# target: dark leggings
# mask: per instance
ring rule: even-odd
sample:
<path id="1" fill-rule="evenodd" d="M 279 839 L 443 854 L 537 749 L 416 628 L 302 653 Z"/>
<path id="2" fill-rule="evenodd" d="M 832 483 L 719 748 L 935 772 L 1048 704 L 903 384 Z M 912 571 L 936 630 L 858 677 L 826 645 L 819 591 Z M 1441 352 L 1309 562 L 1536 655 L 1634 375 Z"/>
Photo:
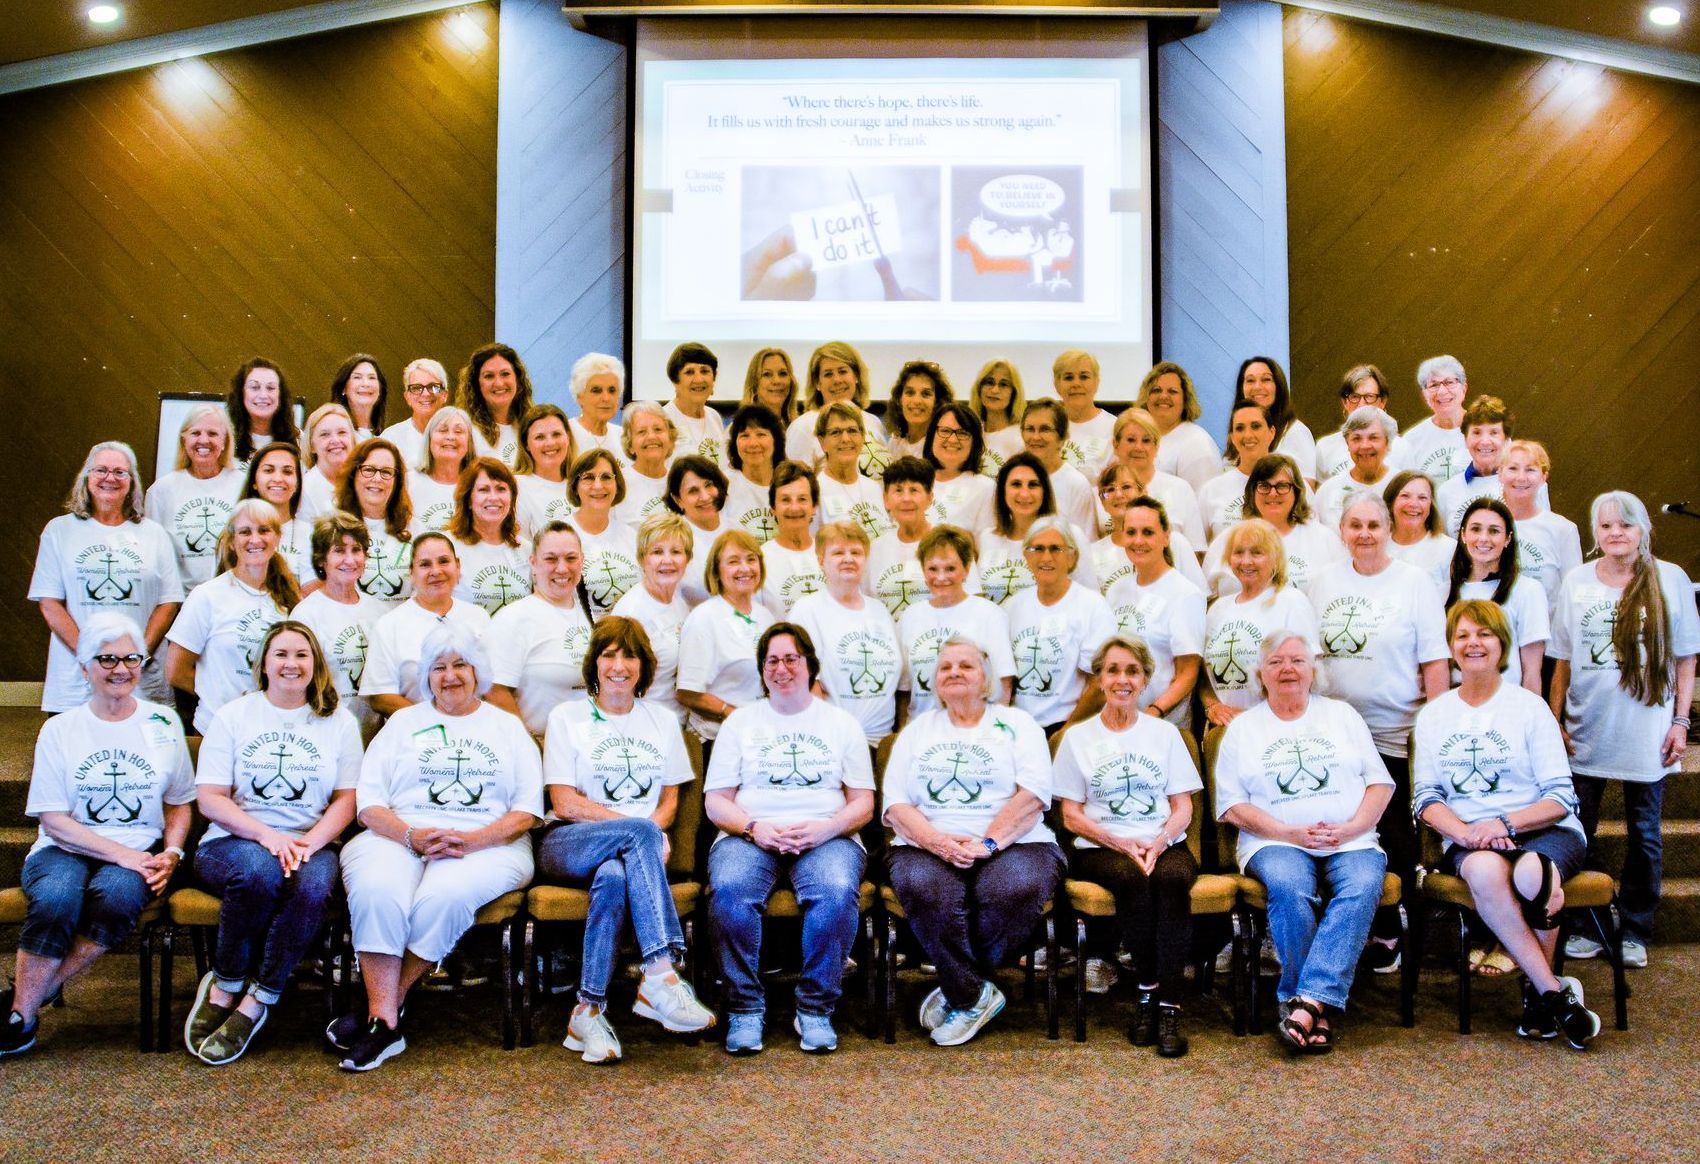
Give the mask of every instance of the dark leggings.
<path id="1" fill-rule="evenodd" d="M 1409 758 L 1381 754 L 1381 758 L 1394 782 L 1393 794 L 1379 821 L 1378 832 L 1381 845 L 1387 856 L 1387 870 L 1399 876 L 1408 890 L 1412 887 L 1420 853 L 1412 808 Z M 1372 927 L 1372 936 L 1386 940 L 1396 939 L 1400 933 L 1400 917 L 1397 905 L 1378 908 Z"/>
<path id="2" fill-rule="evenodd" d="M 1186 844 L 1171 845 L 1159 856 L 1150 876 L 1125 854 L 1104 848 L 1076 849 L 1070 856 L 1074 876 L 1103 886 L 1114 895 L 1120 941 L 1133 955 L 1140 985 L 1157 984 L 1159 1001 L 1178 1004 L 1192 938 L 1190 892 L 1197 875 L 1196 863 Z"/>

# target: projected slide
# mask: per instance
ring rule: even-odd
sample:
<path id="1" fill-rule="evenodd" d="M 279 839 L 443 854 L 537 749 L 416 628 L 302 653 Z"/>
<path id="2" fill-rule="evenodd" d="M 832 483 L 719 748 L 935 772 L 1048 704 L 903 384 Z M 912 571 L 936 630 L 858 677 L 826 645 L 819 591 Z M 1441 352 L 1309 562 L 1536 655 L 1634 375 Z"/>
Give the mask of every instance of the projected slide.
<path id="1" fill-rule="evenodd" d="M 1149 362 L 1149 171 L 1142 54 L 1136 61 L 977 59 L 678 61 L 640 59 L 641 129 L 639 136 L 635 385 L 641 393 L 671 346 L 688 338 L 710 343 L 735 368 L 738 353 L 772 343 L 791 347 L 799 364 L 813 344 L 832 337 L 858 344 L 873 370 L 877 397 L 901 360 L 920 354 L 943 360 L 953 379 L 965 380 L 992 355 L 1016 359 L 1036 389 L 1048 387 L 1050 358 L 1065 347 L 1089 347 L 1106 362 L 1106 388 L 1118 353 L 1135 382 Z"/>

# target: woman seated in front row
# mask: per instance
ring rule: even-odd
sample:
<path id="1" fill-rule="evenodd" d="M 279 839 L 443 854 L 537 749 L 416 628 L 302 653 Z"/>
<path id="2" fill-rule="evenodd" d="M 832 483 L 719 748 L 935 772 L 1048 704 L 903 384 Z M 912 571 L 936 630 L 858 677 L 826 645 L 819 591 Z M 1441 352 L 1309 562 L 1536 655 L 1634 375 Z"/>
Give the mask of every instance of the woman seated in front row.
<path id="1" fill-rule="evenodd" d="M 75 656 L 92 694 L 86 703 L 47 720 L 38 737 L 25 812 L 40 822 L 40 833 L 24 864 L 21 880 L 28 905 L 19 938 L 13 988 L 0 993 L 6 1024 L 0 1031 L 0 1056 L 21 1054 L 36 1045 L 39 1009 L 69 981 L 129 936 L 148 901 L 163 892 L 181 860 L 192 817 L 194 778 L 182 727 L 173 709 L 134 697 L 147 660 L 142 629 L 127 615 L 97 613 L 82 622 Z"/>
<path id="2" fill-rule="evenodd" d="M 578 997 L 563 1045 L 594 1065 L 619 1061 L 622 1049 L 606 1016 L 608 986 L 625 923 L 629 916 L 645 970 L 633 1013 L 659 1022 L 671 1032 L 695 1032 L 714 1026 L 715 1019 L 675 970 L 675 959 L 684 955 L 684 935 L 667 879 L 668 829 L 676 816 L 680 786 L 693 780 L 678 716 L 644 698 L 656 671 L 656 657 L 643 626 L 631 619 L 608 614 L 592 630 L 581 667 L 587 699 L 562 701 L 548 714 L 543 773 L 554 819 L 538 849 L 538 866 L 546 877 L 590 889 Z"/>
<path id="3" fill-rule="evenodd" d="M 1042 817 L 1051 800 L 1051 767 L 1044 734 L 1028 713 L 992 703 L 998 691 L 985 650 L 973 639 L 952 635 L 941 645 L 934 665 L 932 689 L 940 705 L 912 720 L 899 735 L 885 768 L 884 819 L 897 833 L 888 861 L 891 884 L 928 961 L 937 966 L 941 983 L 923 1002 L 919 1019 L 937 1045 L 952 1046 L 969 1042 L 1004 1006 L 1005 998 L 991 979 L 998 967 L 1030 937 L 1064 872 L 1064 856 Z"/>
<path id="4" fill-rule="evenodd" d="M 763 914 L 781 875 L 788 879 L 802 912 L 803 965 L 796 991 L 795 1027 L 803 1052 L 822 1054 L 837 1050 L 837 1037 L 832 1022 L 846 961 L 857 929 L 859 891 L 867 858 L 855 833 L 872 818 L 875 786 L 864 729 L 851 714 L 813 695 L 821 666 L 809 634 L 794 623 L 778 622 L 761 633 L 753 653 L 765 698 L 735 708 L 720 726 L 705 780 L 705 814 L 721 831 L 709 853 L 710 903 L 729 1015 L 725 1049 L 733 1055 L 761 1052 L 765 998 L 759 975 Z"/>
<path id="5" fill-rule="evenodd" d="M 356 795 L 358 819 L 365 829 L 342 850 L 342 869 L 353 940 L 365 986 L 367 1005 L 336 1019 L 325 1031 L 345 1070 L 371 1071 L 407 1048 L 400 1020 L 407 991 L 453 950 L 481 907 L 529 882 L 534 867 L 529 831 L 543 816 L 540 756 L 521 719 L 483 700 L 491 684 L 489 661 L 474 627 L 446 620 L 423 637 L 418 666 L 426 698 L 394 712 L 365 753 Z"/>
<path id="6" fill-rule="evenodd" d="M 1560 728 L 1539 696 L 1503 679 L 1512 652 L 1512 630 L 1503 608 L 1484 598 L 1456 602 L 1447 616 L 1447 640 L 1463 683 L 1426 705 L 1416 718 L 1413 752 L 1413 806 L 1416 815 L 1447 842 L 1441 868 L 1468 883 L 1478 914 L 1525 975 L 1520 1037 L 1548 1040 L 1562 1033 L 1572 1049 L 1581 1050 L 1600 1030 L 1600 1019 L 1585 1007 L 1579 980 L 1555 975 L 1552 967 L 1563 900 L 1562 882 L 1581 870 L 1587 849 Z"/>
<path id="7" fill-rule="evenodd" d="M 1387 861 L 1377 841 L 1376 827 L 1394 786 L 1362 717 L 1343 701 L 1312 695 L 1314 646 L 1303 634 L 1279 629 L 1263 640 L 1257 675 L 1265 700 L 1232 720 L 1222 736 L 1215 768 L 1218 818 L 1239 829 L 1237 857 L 1241 870 L 1266 886 L 1269 930 L 1282 967 L 1277 993 L 1283 1012 L 1277 1035 L 1291 1050 L 1316 1054 L 1332 1051 L 1334 1039 L 1327 1011 L 1343 1011 L 1382 891 Z"/>

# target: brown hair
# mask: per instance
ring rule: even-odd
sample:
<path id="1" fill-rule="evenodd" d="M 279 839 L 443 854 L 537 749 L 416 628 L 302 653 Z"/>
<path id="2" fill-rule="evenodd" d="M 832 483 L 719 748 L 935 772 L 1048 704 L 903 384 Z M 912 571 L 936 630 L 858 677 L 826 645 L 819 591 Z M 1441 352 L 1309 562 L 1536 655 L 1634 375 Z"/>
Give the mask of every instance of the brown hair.
<path id="1" fill-rule="evenodd" d="M 520 543 L 517 513 L 518 501 L 517 480 L 505 463 L 494 457 L 478 457 L 462 472 L 453 492 L 453 510 L 449 530 L 453 537 L 466 544 L 476 544 L 479 539 L 471 509 L 471 498 L 479 474 L 506 485 L 509 490 L 509 507 L 500 527 L 499 535 L 503 543 L 516 548 Z"/>
<path id="2" fill-rule="evenodd" d="M 339 509 L 357 517 L 363 513 L 357 498 L 355 482 L 361 470 L 374 452 L 388 451 L 395 465 L 392 491 L 386 505 L 384 523 L 389 536 L 405 542 L 411 538 L 409 526 L 412 516 L 411 504 L 406 488 L 406 467 L 396 445 L 384 438 L 374 437 L 360 443 L 351 454 L 339 483 L 337 494 L 337 505 Z"/>
<path id="3" fill-rule="evenodd" d="M 636 620 L 623 616 L 608 614 L 594 624 L 582 664 L 581 673 L 587 693 L 593 698 L 600 694 L 596 668 L 597 658 L 611 647 L 619 648 L 639 660 L 639 675 L 634 691 L 636 698 L 642 698 L 651 687 L 657 666 L 657 659 L 645 628 Z"/>
<path id="4" fill-rule="evenodd" d="M 265 672 L 265 658 L 274 641 L 283 633 L 290 632 L 302 635 L 308 643 L 313 663 L 311 681 L 305 700 L 315 716 L 321 718 L 327 717 L 337 709 L 340 698 L 334 686 L 334 679 L 320 643 L 312 630 L 304 623 L 289 618 L 270 625 L 261 643 L 252 668 L 252 674 L 258 690 L 264 692 L 268 690 L 269 682 Z"/>

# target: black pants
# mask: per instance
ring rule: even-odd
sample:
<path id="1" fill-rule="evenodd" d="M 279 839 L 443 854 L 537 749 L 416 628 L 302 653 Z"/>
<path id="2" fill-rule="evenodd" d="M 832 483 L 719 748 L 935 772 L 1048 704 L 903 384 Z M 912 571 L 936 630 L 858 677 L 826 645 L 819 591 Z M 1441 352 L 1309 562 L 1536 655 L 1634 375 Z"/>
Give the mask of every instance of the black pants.
<path id="1" fill-rule="evenodd" d="M 1381 754 L 1381 758 L 1394 782 L 1393 794 L 1379 821 L 1378 830 L 1381 845 L 1387 856 L 1387 870 L 1399 876 L 1408 889 L 1413 887 L 1420 851 L 1412 809 L 1410 759 Z M 1372 928 L 1372 936 L 1390 940 L 1398 937 L 1400 932 L 1398 908 L 1389 906 L 1378 909 Z"/>
<path id="2" fill-rule="evenodd" d="M 1115 896 L 1117 926 L 1121 942 L 1133 956 L 1140 985 L 1157 984 L 1159 1001 L 1178 1004 L 1192 939 L 1190 892 L 1197 875 L 1196 862 L 1186 844 L 1171 845 L 1158 858 L 1150 876 L 1124 854 L 1103 848 L 1075 849 L 1071 855 L 1071 870 L 1081 879 L 1102 885 Z"/>

